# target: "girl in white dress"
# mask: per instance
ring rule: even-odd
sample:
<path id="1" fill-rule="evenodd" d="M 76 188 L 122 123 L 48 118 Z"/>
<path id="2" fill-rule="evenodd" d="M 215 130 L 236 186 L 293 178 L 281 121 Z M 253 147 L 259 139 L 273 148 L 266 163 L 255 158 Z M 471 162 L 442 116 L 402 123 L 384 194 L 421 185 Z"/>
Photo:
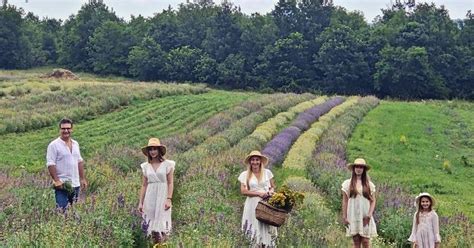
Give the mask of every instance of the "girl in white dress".
<path id="1" fill-rule="evenodd" d="M 432 209 L 435 203 L 434 198 L 428 193 L 420 193 L 415 200 L 415 206 L 417 207 L 417 211 L 414 216 L 413 221 L 413 225 L 411 234 L 408 240 L 412 242 L 414 247 L 421 248 L 438 248 L 441 242 L 441 238 L 439 232 L 439 220 L 438 216 L 434 210 Z"/>
<path id="2" fill-rule="evenodd" d="M 138 208 L 144 220 L 142 227 L 145 227 L 147 234 L 152 236 L 155 244 L 164 242 L 170 233 L 172 228 L 171 217 L 172 198 L 174 185 L 173 184 L 174 177 L 173 176 L 175 165 L 175 161 L 167 160 L 163 157 L 166 153 L 166 147 L 160 143 L 159 139 L 155 138 L 151 138 L 146 146 L 142 147 L 142 151 L 149 160 L 140 165 L 143 173 L 142 186 L 140 191 Z"/>
<path id="3" fill-rule="evenodd" d="M 376 226 L 373 217 L 372 218 L 376 202 L 375 193 L 375 185 L 371 182 L 367 172 L 370 168 L 370 167 L 363 158 L 357 158 L 354 163 L 348 164 L 348 168 L 352 171 L 351 179 L 345 180 L 342 185 L 342 208 L 344 225 L 347 225 L 346 231 L 347 229 L 346 235 L 352 237 L 353 241 L 353 247 L 370 247 L 370 239 L 377 236 Z"/>
<path id="4" fill-rule="evenodd" d="M 277 234 L 277 230 L 276 227 L 260 222 L 256 218 L 255 212 L 258 202 L 263 198 L 265 198 L 274 193 L 275 185 L 272 172 L 269 170 L 264 168 L 268 162 L 268 158 L 264 156 L 258 151 L 253 151 L 245 158 L 244 162 L 247 166 L 247 170 L 241 173 L 238 178 L 241 184 L 241 194 L 247 196 L 244 207 L 241 228 L 245 235 L 251 240 L 253 247 L 275 247 Z"/>

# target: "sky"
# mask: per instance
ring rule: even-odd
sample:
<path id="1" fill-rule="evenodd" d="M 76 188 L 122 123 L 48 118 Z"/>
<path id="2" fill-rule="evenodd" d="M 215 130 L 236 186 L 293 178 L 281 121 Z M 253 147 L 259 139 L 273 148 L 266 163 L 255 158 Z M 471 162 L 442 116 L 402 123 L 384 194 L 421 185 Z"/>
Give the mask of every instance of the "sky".
<path id="1" fill-rule="evenodd" d="M 32 12 L 39 17 L 46 17 L 66 20 L 71 14 L 76 14 L 83 4 L 89 2 L 86 0 L 8 0 L 9 3 L 22 8 L 26 11 Z M 103 0 L 105 4 L 114 10 L 116 15 L 129 21 L 131 15 L 137 16 L 140 15 L 147 17 L 153 16 L 154 13 L 158 13 L 170 6 L 176 9 L 179 4 L 185 2 L 185 0 Z M 341 6 L 351 11 L 357 10 L 362 11 L 367 22 L 372 22 L 376 16 L 381 14 L 380 9 L 389 7 L 391 2 L 395 2 L 395 0 L 333 0 L 334 5 Z M 474 10 L 474 0 L 432 0 L 428 1 L 416 0 L 416 3 L 427 2 L 434 2 L 437 6 L 444 5 L 452 19 L 464 19 L 468 10 Z M 270 12 L 274 7 L 278 0 L 231 0 L 235 5 L 240 6 L 242 12 L 249 14 L 257 12 L 262 14 Z M 214 0 L 215 3 L 220 3 L 222 0 Z"/>

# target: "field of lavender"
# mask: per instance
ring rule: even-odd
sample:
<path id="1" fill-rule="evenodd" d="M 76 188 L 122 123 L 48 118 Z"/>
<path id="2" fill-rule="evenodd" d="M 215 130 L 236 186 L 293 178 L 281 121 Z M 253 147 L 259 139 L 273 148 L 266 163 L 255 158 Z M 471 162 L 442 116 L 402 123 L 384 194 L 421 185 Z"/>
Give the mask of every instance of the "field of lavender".
<path id="1" fill-rule="evenodd" d="M 106 110 L 99 108 L 84 116 L 78 115 L 74 136 L 81 144 L 89 186 L 81 195 L 79 203 L 64 214 L 54 210 L 54 196 L 44 163 L 46 145 L 59 134 L 55 123 L 28 126 L 28 118 L 7 114 L 17 102 L 24 114 L 32 111 L 48 117 L 41 106 L 27 104 L 40 96 L 68 91 L 66 85 L 54 92 L 49 85 L 65 85 L 69 83 L 46 80 L 30 74 L 23 83 L 8 82 L 4 89 L 35 83 L 46 85 L 41 92 L 34 90 L 14 98 L 6 96 L 1 99 L 2 123 L 21 123 L 26 129 L 5 129 L 0 136 L 0 247 L 152 247 L 144 234 L 145 227 L 137 211 L 138 197 L 141 181 L 139 165 L 144 159 L 139 149 L 150 136 L 158 136 L 168 148 L 168 158 L 176 160 L 175 191 L 173 199 L 173 233 L 166 247 L 243 247 L 251 245 L 239 231 L 244 199 L 240 194 L 237 177 L 245 168 L 241 161 L 250 150 L 260 150 L 271 159 L 269 168 L 274 172 L 277 186 L 286 185 L 305 194 L 305 202 L 291 213 L 287 223 L 279 229 L 278 247 L 348 247 L 350 242 L 340 221 L 340 183 L 350 175 L 344 164 L 358 156 L 365 156 L 373 166 L 370 175 L 377 186 L 378 200 L 375 215 L 380 236 L 372 242 L 375 247 L 410 247 L 407 238 L 411 230 L 414 196 L 421 190 L 427 190 L 439 198 L 443 247 L 473 247 L 472 195 L 467 193 L 473 187 L 469 178 L 473 176 L 472 160 L 473 104 L 468 102 L 432 102 L 416 103 L 381 101 L 374 97 L 317 96 L 312 94 L 267 94 L 219 91 L 200 86 L 132 83 L 118 79 L 96 82 L 91 78 L 75 101 L 79 102 L 102 98 L 103 84 L 123 92 L 139 86 L 145 92 L 161 92 L 156 94 L 141 93 L 130 97 L 126 103 Z M 438 154 L 437 163 L 428 173 L 438 179 L 435 183 L 428 183 L 420 169 L 410 169 L 421 163 L 401 158 L 425 154 Z M 59 102 L 47 102 L 52 118 L 65 112 L 53 112 Z M 414 124 L 420 122 L 423 133 L 411 131 L 420 129 Z M 449 120 L 440 120 L 442 115 L 449 116 Z M 399 174 L 413 174 L 409 179 Z M 450 196 L 454 191 L 459 192 L 454 198 Z M 401 168 L 396 173 L 391 167 Z M 443 137 L 452 140 L 443 143 Z"/>
<path id="2" fill-rule="evenodd" d="M 34 129 L 51 126 L 64 116 L 68 116 L 75 120 L 91 119 L 99 115 L 110 112 L 140 100 L 150 100 L 166 96 L 199 94 L 209 91 L 204 85 L 172 84 L 156 83 L 152 84 L 123 82 L 116 79 L 109 81 L 104 81 L 93 79 L 86 75 L 77 80 L 58 80 L 44 77 L 45 69 L 42 73 L 31 71 L 8 71 L 0 70 L 0 134 L 30 131 Z"/>

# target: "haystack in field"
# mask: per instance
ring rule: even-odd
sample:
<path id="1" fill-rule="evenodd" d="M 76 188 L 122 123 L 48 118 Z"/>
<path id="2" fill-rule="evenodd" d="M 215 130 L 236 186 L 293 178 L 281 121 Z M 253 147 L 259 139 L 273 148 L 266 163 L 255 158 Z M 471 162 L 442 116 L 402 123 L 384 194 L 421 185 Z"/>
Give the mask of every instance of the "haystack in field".
<path id="1" fill-rule="evenodd" d="M 65 69 L 59 68 L 60 69 L 55 69 L 50 73 L 45 76 L 45 77 L 50 78 L 62 79 L 71 80 L 75 80 L 79 79 L 75 74 L 70 71 Z"/>

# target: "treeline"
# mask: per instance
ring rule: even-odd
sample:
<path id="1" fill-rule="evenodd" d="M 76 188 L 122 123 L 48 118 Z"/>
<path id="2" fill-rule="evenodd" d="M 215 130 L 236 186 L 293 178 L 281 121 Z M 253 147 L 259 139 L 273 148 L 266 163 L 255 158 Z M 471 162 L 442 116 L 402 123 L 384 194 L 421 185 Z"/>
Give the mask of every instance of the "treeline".
<path id="1" fill-rule="evenodd" d="M 41 19 L 12 5 L 3 6 L 0 10 L 0 68 L 11 69 L 50 65 L 61 65 L 70 69 L 106 75 L 111 74 L 133 77 L 143 80 L 159 80 L 205 82 L 218 87 L 302 92 L 307 91 L 344 94 L 374 94 L 378 96 L 405 99 L 438 98 L 459 98 L 474 99 L 474 15 L 469 11 L 464 20 L 452 20 L 445 8 L 431 4 L 421 3 L 412 8 L 399 3 L 383 11 L 373 24 L 368 24 L 361 13 L 347 11 L 343 8 L 326 4 L 324 0 L 280 0 L 271 13 L 246 15 L 239 8 L 228 2 L 217 5 L 211 0 L 201 0 L 179 5 L 176 10 L 169 8 L 149 18 L 131 16 L 130 21 L 124 21 L 103 3 L 95 1 L 83 5 L 79 12 L 64 21 L 45 18 Z"/>

